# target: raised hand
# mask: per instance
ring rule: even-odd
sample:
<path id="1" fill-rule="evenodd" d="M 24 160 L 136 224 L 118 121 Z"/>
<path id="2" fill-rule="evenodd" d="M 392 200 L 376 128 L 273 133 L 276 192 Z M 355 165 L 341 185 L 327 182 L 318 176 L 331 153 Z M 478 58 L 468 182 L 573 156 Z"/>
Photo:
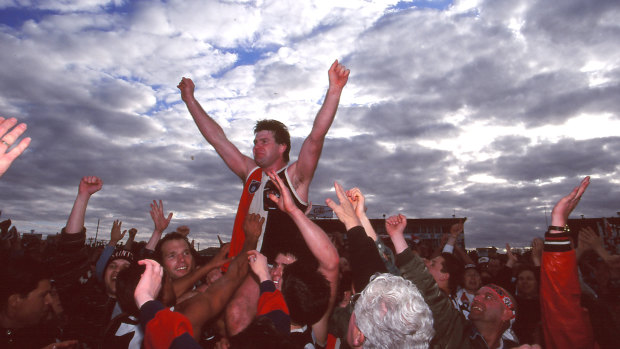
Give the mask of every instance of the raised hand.
<path id="1" fill-rule="evenodd" d="M 272 280 L 270 275 L 266 257 L 259 252 L 255 250 L 247 251 L 248 257 L 248 261 L 250 266 L 252 270 L 256 275 L 259 279 L 261 283 L 266 280 Z"/>
<path id="2" fill-rule="evenodd" d="M 189 100 L 193 98 L 194 94 L 195 86 L 193 82 L 190 78 L 187 78 L 183 77 L 177 87 L 181 92 L 181 96 L 183 101 L 187 103 L 188 101 Z"/>
<path id="3" fill-rule="evenodd" d="M 356 187 L 346 191 L 346 195 L 349 200 L 353 206 L 356 214 L 360 218 L 364 216 L 367 208 L 365 206 L 365 197 L 362 193 L 360 189 Z"/>
<path id="4" fill-rule="evenodd" d="M 86 176 L 81 179 L 78 190 L 78 195 L 86 195 L 90 196 L 102 189 L 103 181 L 99 177 L 93 176 Z"/>
<path id="5" fill-rule="evenodd" d="M 385 225 L 386 231 L 390 237 L 394 245 L 396 254 L 403 252 L 408 246 L 404 237 L 404 231 L 406 227 L 407 223 L 407 219 L 403 214 L 399 214 L 386 218 Z"/>
<path id="6" fill-rule="evenodd" d="M 154 223 L 154 233 L 156 232 L 161 234 L 168 226 L 172 218 L 173 214 L 171 211 L 166 218 L 164 215 L 164 209 L 162 200 L 159 200 L 159 205 L 154 199 L 153 202 L 150 206 L 151 207 L 150 214 L 152 219 Z"/>
<path id="7" fill-rule="evenodd" d="M 110 244 L 113 245 L 117 245 L 115 244 L 119 242 L 118 241 L 122 240 L 127 230 L 124 230 L 121 234 L 121 229 L 122 221 L 118 220 L 115 220 L 112 227 L 111 232 Z"/>
<path id="8" fill-rule="evenodd" d="M 184 225 L 180 226 L 176 229 L 177 232 L 185 237 L 187 237 L 188 236 L 190 232 L 190 228 L 188 226 Z"/>
<path id="9" fill-rule="evenodd" d="M 516 264 L 518 260 L 516 256 L 512 253 L 509 243 L 506 243 L 506 252 L 508 259 L 506 263 L 506 266 L 511 268 Z"/>
<path id="10" fill-rule="evenodd" d="M 143 304 L 156 298 L 161 288 L 162 284 L 163 268 L 158 262 L 148 259 L 138 260 L 138 264 L 145 266 L 145 270 L 140 279 L 134 292 L 134 299 L 138 308 L 141 308 Z"/>
<path id="11" fill-rule="evenodd" d="M 407 217 L 401 214 L 391 216 L 386 219 L 385 224 L 386 231 L 390 237 L 401 235 L 404 235 L 404 231 L 406 227 L 407 223 Z"/>
<path id="12" fill-rule="evenodd" d="M 290 214 L 294 212 L 299 209 L 295 204 L 289 189 L 286 187 L 280 177 L 273 171 L 268 171 L 267 173 L 271 180 L 276 186 L 276 187 L 280 193 L 280 197 L 274 194 L 270 193 L 268 196 L 278 207 L 281 211 Z"/>
<path id="13" fill-rule="evenodd" d="M 346 85 L 349 76 L 350 70 L 343 65 L 338 62 L 336 59 L 328 71 L 329 81 L 330 88 L 333 87 L 341 89 Z"/>
<path id="14" fill-rule="evenodd" d="M 137 229 L 136 228 L 132 228 L 128 231 L 129 235 L 129 239 L 131 239 L 131 240 L 135 239 L 135 237 L 137 233 Z"/>
<path id="15" fill-rule="evenodd" d="M 590 182 L 590 177 L 588 176 L 581 181 L 580 185 L 574 188 L 571 193 L 559 200 L 554 207 L 551 214 L 553 226 L 563 226 L 565 225 L 570 214 L 574 209 L 578 205 L 579 201 L 587 188 Z"/>
<path id="16" fill-rule="evenodd" d="M 17 119 L 13 118 L 6 119 L 0 116 L 0 177 L 6 172 L 16 158 L 22 154 L 29 145 L 31 141 L 29 137 L 22 139 L 19 144 L 10 151 L 8 150 L 27 129 L 27 126 L 24 122 L 16 126 Z"/>
<path id="17" fill-rule="evenodd" d="M 329 198 L 326 199 L 326 203 L 336 214 L 340 221 L 344 224 L 346 229 L 348 230 L 356 226 L 361 225 L 360 220 L 356 214 L 352 204 L 347 197 L 345 192 L 338 182 L 334 182 L 335 190 L 340 204 L 338 204 Z"/>
<path id="18" fill-rule="evenodd" d="M 456 238 L 459 235 L 464 231 L 464 223 L 462 222 L 461 222 L 453 224 L 450 228 L 450 235 Z"/>
<path id="19" fill-rule="evenodd" d="M 262 226 L 266 219 L 258 214 L 248 214 L 244 222 L 243 229 L 245 233 L 246 239 L 251 238 L 257 240 L 260 235 L 262 231 Z"/>

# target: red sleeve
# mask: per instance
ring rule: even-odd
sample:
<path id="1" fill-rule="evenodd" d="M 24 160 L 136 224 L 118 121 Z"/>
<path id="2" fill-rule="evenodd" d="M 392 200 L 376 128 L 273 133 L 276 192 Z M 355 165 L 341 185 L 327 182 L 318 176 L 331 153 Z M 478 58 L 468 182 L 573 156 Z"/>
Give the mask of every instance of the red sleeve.
<path id="1" fill-rule="evenodd" d="M 153 348 L 169 348 L 174 340 L 178 337 L 186 333 L 193 337 L 193 331 L 191 323 L 186 316 L 180 313 L 171 311 L 167 308 L 157 312 L 154 318 L 148 322 L 146 326 L 143 343 L 143 347 L 148 349 Z"/>
<path id="2" fill-rule="evenodd" d="M 575 251 L 571 249 L 558 252 L 547 252 L 551 250 L 559 251 L 553 244 L 558 244 L 549 238 L 545 243 L 545 251 L 543 255 L 541 273 L 541 310 L 542 322 L 546 347 L 551 349 L 578 348 L 598 348 L 594 340 L 591 325 L 587 311 L 582 307 L 580 302 L 581 294 Z"/>

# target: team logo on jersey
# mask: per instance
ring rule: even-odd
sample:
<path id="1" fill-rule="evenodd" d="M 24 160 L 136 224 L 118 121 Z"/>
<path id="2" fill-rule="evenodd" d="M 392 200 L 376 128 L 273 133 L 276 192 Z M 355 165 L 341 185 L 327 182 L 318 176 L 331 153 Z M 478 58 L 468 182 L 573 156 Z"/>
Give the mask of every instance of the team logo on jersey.
<path id="1" fill-rule="evenodd" d="M 252 180 L 250 184 L 249 185 L 248 190 L 250 194 L 254 194 L 259 188 L 261 184 L 261 182 L 260 181 Z"/>

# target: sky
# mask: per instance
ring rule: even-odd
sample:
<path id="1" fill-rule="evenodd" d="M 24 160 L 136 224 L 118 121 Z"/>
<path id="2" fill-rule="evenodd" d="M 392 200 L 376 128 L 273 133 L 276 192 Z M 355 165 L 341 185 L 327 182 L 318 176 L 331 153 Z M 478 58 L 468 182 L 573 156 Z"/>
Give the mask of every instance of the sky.
<path id="1" fill-rule="evenodd" d="M 199 133 L 176 88 L 182 76 L 194 79 L 197 99 L 244 154 L 250 155 L 255 121 L 270 117 L 288 125 L 293 141 L 291 156 L 294 161 L 327 91 L 329 67 L 336 58 L 351 71 L 310 189 L 310 202 L 322 205 L 327 197 L 335 199 L 334 180 L 346 188 L 359 187 L 367 197 L 368 215 L 371 219 L 401 213 L 410 218 L 468 217 L 465 232 L 467 247 L 500 246 L 525 246 L 545 232 L 551 207 L 589 174 L 592 182 L 572 217 L 612 217 L 620 210 L 620 44 L 620 2 L 609 0 L 457 0 L 453 1 L 283 0 L 134 1 L 116 0 L 0 0 L 0 115 L 27 123 L 31 145 L 0 180 L 0 219 L 11 218 L 20 232 L 57 233 L 65 224 L 82 177 L 93 174 L 104 179 L 103 189 L 91 198 L 85 219 L 89 235 L 108 238 L 113 219 L 121 219 L 124 228 L 137 227 L 137 240 L 148 240 L 153 229 L 148 206 L 154 199 L 163 200 L 165 210 L 174 214 L 169 230 L 187 224 L 201 248 L 217 245 L 217 234 L 227 241 L 243 185 Z"/>

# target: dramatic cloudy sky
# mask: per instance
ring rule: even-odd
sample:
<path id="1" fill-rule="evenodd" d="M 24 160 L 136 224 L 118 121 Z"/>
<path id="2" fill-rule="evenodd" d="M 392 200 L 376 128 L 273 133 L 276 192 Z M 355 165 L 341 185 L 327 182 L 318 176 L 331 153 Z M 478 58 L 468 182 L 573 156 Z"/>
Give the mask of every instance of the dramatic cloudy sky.
<path id="1" fill-rule="evenodd" d="M 335 198 L 332 181 L 361 188 L 368 196 L 369 217 L 376 218 L 401 212 L 412 218 L 466 217 L 467 247 L 510 244 L 523 246 L 545 229 L 545 214 L 586 175 L 592 175 L 592 184 L 573 217 L 610 217 L 619 211 L 620 131 L 620 2 L 611 0 L 465 0 L 461 1 L 333 0 L 208 0 L 129 1 L 125 0 L 0 0 L 0 115 L 26 121 L 32 144 L 0 181 L 1 218 L 11 217 L 20 231 L 55 233 L 64 225 L 82 176 L 95 174 L 104 180 L 104 189 L 91 198 L 86 223 L 92 237 L 100 218 L 100 236 L 108 236 L 113 219 L 122 219 L 124 227 L 138 227 L 140 239 L 147 240 L 152 230 L 148 203 L 163 198 L 166 211 L 175 212 L 171 228 L 187 223 L 202 247 L 229 236 L 242 184 L 200 135 L 175 87 L 184 75 L 195 80 L 197 98 L 244 154 L 250 154 L 254 121 L 267 117 L 283 121 L 292 131 L 294 160 L 322 101 L 328 84 L 327 69 L 336 58 L 352 70 L 311 187 L 310 201 L 323 204 L 326 197 Z"/>

